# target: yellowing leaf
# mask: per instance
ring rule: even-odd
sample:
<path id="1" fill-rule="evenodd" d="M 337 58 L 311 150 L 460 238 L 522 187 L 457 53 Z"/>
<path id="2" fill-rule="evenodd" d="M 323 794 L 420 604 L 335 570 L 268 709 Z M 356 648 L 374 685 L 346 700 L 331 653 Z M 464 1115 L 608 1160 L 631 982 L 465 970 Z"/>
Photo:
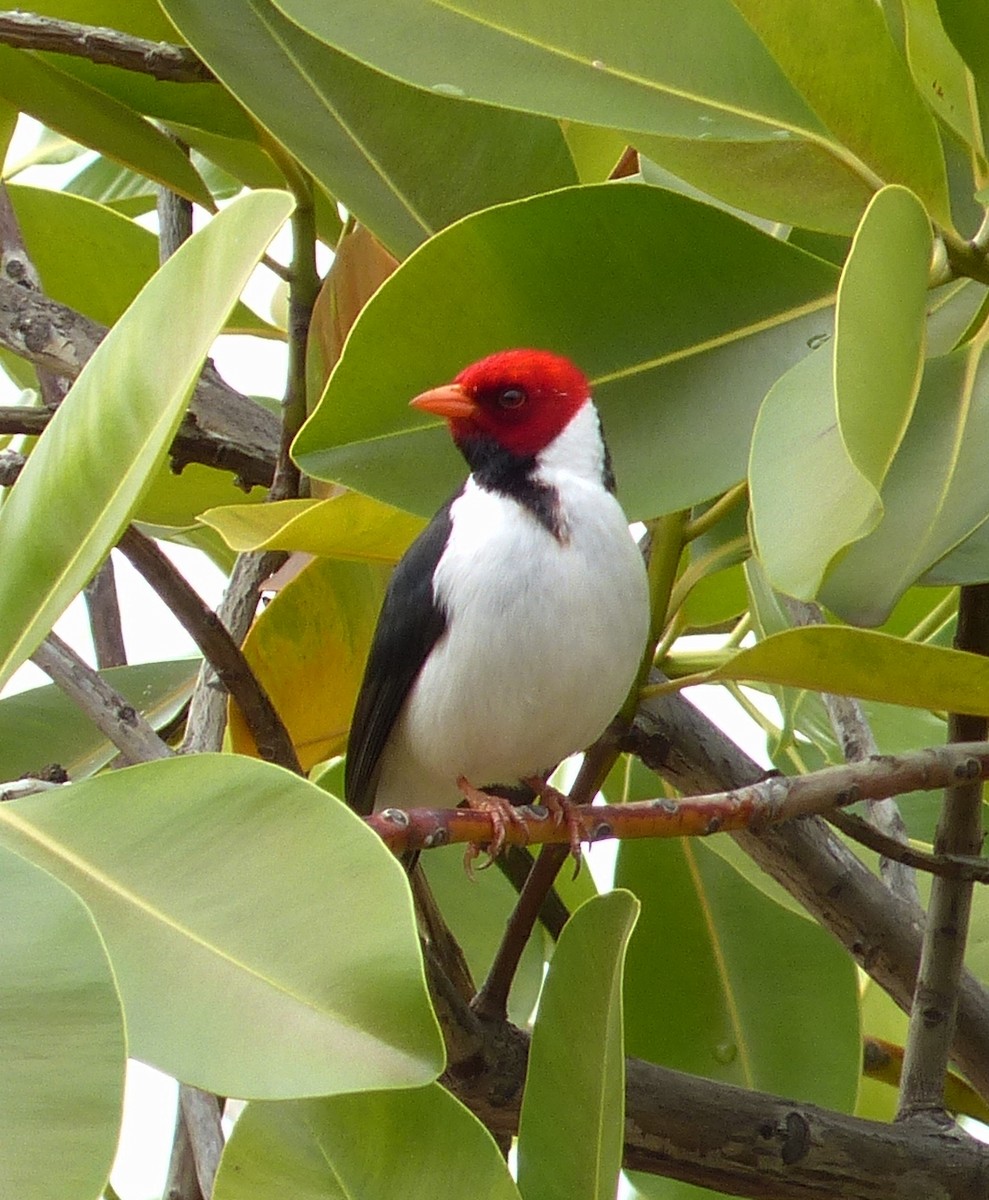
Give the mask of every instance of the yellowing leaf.
<path id="1" fill-rule="evenodd" d="M 231 548 L 239 552 L 274 549 L 300 551 L 329 558 L 390 563 L 397 561 L 425 523 L 422 518 L 358 493 L 342 492 L 323 500 L 288 500 L 261 506 L 233 505 L 210 509 L 198 519 L 217 531 Z"/>
<path id="2" fill-rule="evenodd" d="M 267 691 L 292 738 L 304 770 L 343 750 L 387 575 L 385 568 L 368 564 L 315 560 L 280 591 L 249 632 L 243 648 L 248 661 Z M 230 704 L 230 736 L 235 752 L 256 756 L 256 749 L 237 706 Z"/>

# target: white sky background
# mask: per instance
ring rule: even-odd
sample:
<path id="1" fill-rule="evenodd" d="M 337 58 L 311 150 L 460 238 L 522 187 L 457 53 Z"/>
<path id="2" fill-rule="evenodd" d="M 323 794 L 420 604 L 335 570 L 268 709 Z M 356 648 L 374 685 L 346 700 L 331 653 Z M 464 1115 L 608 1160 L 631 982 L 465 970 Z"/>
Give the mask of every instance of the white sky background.
<path id="1" fill-rule="evenodd" d="M 130 1064 L 121 1147 L 111 1181 L 123 1200 L 152 1200 L 162 1194 L 173 1130 L 176 1084 L 143 1064 Z M 190 638 L 145 582 L 118 553 L 113 556 L 129 663 L 136 663 L 190 656 L 197 652 Z M 212 354 L 217 367 L 230 385 L 249 394 L 280 396 L 283 390 L 284 346 L 264 339 L 226 336 L 220 338 Z M 690 688 L 688 696 L 734 738 L 752 758 L 769 766 L 764 734 L 720 687 Z M 215 607 L 221 596 L 225 577 L 204 555 L 192 549 L 165 543 L 164 547 L 183 574 L 210 605 Z M 79 597 L 54 627 L 91 664 L 94 660 L 85 605 Z M 266 270 L 260 267 L 243 298 L 259 314 L 271 317 L 270 307 L 278 281 Z M 64 167 L 35 169 L 18 179 L 43 186 L 58 186 L 76 173 L 88 159 L 79 159 Z M 593 847 L 590 863 L 599 882 L 609 882 L 614 855 L 612 846 Z M 29 663 L 16 674 L 4 694 L 48 683 L 47 677 Z M 37 129 L 22 119 L 7 161 L 14 162 L 34 145 Z M 283 262 L 288 260 L 291 240 L 285 230 L 272 246 L 271 254 Z M 0 404 L 16 403 L 17 390 L 0 371 Z M 717 643 L 720 639 L 695 639 L 693 645 Z M 753 699 L 762 706 L 765 698 L 753 693 Z M 323 256 L 321 271 L 328 267 L 328 256 Z"/>

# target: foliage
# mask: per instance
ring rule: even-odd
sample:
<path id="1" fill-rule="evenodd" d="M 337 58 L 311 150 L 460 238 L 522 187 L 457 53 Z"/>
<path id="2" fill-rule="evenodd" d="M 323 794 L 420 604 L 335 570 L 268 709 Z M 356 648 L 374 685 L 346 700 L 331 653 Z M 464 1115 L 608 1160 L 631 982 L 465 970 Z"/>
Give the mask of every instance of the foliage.
<path id="1" fill-rule="evenodd" d="M 843 761 L 822 693 L 860 696 L 885 754 L 944 740 L 946 712 L 989 716 L 986 663 L 952 648 L 960 590 L 989 581 L 989 319 L 984 127 L 989 95 L 983 28 L 957 0 L 700 0 L 684 5 L 469 1 L 456 7 L 402 0 L 43 0 L 56 33 L 70 20 L 187 47 L 214 75 L 196 82 L 120 66 L 123 40 L 106 59 L 12 42 L 0 13 L 0 149 L 22 112 L 46 127 L 33 153 L 4 167 L 0 365 L 19 395 L 4 424 L 25 464 L 0 508 L 0 679 L 10 680 L 133 522 L 162 540 L 191 542 L 229 568 L 232 554 L 284 549 L 319 556 L 286 582 L 246 637 L 245 656 L 284 720 L 308 779 L 257 760 L 258 728 L 234 705 L 224 751 L 113 769 L 111 743 L 52 689 L 0 699 L 4 778 L 62 764 L 72 783 L 0 805 L 6 980 L 0 992 L 0 1056 L 12 1121 L 0 1167 L 3 1195 L 87 1200 L 106 1184 L 116 1142 L 125 1051 L 207 1091 L 251 1100 L 222 1157 L 214 1196 L 614 1197 L 624 1130 L 624 1053 L 719 1081 L 854 1112 L 861 1080 L 861 1036 L 892 1022 L 873 994 L 863 1011 L 855 961 L 732 847 L 642 840 L 619 851 L 615 890 L 598 897 L 586 874 L 559 887 L 574 914 L 557 945 L 539 931 L 522 960 L 510 1012 L 526 1024 L 548 963 L 522 1107 L 517 1184 L 478 1118 L 437 1081 L 445 1065 L 404 871 L 338 797 L 347 725 L 387 571 L 463 471 L 443 429 L 412 414 L 406 400 L 498 347 L 532 344 L 570 355 L 588 372 L 607 432 L 622 501 L 674 568 L 653 573 L 658 666 L 670 677 L 717 683 L 757 716 L 777 768 L 789 774 Z M 209 407 L 184 414 L 219 332 L 277 343 L 287 366 L 282 439 L 309 483 L 298 489 L 262 401 L 224 392 L 254 433 L 236 446 L 276 479 L 271 503 L 235 502 L 224 458 L 188 451 Z M 449 861 L 432 866 L 437 893 L 475 974 L 488 970 L 512 894 L 498 878 L 477 891 Z M 167 737 L 193 685 L 188 662 L 110 671 L 108 676 Z M 286 319 L 251 313 L 240 294 L 286 220 L 294 236 Z M 197 230 L 161 267 L 145 219 L 157 184 L 197 206 Z M 664 783 L 626 754 L 603 787 L 610 803 L 661 795 Z M 713 1194 L 640 1171 L 634 1185 L 644 1197 Z M 74 381 L 40 437 L 30 423 L 58 380 Z M 38 332 L 17 307 L 47 297 L 65 307 Z M 931 838 L 931 803 L 903 799 L 910 832 Z M 97 321 L 113 328 L 84 365 L 77 347 Z M 801 626 L 793 602 L 820 604 L 824 626 Z M 317 242 L 337 253 L 324 280 L 314 274 Z M 766 717 L 743 682 L 777 701 L 779 721 Z M 989 909 L 977 905 L 972 943 L 987 938 Z M 27 168 L 69 162 L 39 187 Z M 187 470 L 183 477 L 162 471 L 170 448 Z M 859 1112 L 880 1115 L 873 1084 Z M 664 1171 L 697 1181 L 672 1155 Z M 970 966 L 988 984 L 984 954 Z"/>

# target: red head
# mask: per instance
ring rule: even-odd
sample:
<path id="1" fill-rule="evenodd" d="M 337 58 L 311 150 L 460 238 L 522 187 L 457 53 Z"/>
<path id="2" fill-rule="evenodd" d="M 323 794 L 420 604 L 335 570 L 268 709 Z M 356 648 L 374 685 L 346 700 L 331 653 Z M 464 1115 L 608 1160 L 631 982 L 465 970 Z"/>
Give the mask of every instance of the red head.
<path id="1" fill-rule="evenodd" d="M 514 349 L 495 353 L 465 368 L 451 384 L 432 389 L 416 397 L 410 402 L 413 406 L 447 418 L 454 441 L 459 443 L 473 435 L 486 435 L 520 457 L 535 456 L 558 435 L 587 400 L 590 393 L 587 379 L 577 367 L 567 359 L 547 351 L 530 349 Z"/>

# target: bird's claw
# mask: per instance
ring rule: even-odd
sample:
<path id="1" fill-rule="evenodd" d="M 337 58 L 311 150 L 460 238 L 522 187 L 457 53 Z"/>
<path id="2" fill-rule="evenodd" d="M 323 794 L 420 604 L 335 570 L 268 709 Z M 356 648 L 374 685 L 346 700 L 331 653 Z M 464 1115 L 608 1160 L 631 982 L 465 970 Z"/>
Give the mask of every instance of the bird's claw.
<path id="1" fill-rule="evenodd" d="M 457 786 L 471 811 L 488 814 L 491 819 L 493 837 L 485 849 L 489 859 L 479 866 L 478 870 L 488 869 L 504 848 L 509 824 L 514 824 L 524 832 L 524 840 L 528 842 L 528 828 L 523 817 L 512 803 L 503 797 L 492 795 L 474 786 L 462 775 L 457 781 Z M 481 845 L 470 842 L 465 853 L 464 866 L 468 876 L 473 876 L 474 863 L 483 851 Z"/>
<path id="2" fill-rule="evenodd" d="M 568 830 L 570 853 L 575 862 L 574 879 L 579 872 L 582 861 L 581 841 L 587 839 L 587 832 L 579 815 L 577 806 L 569 798 L 547 782 L 536 776 L 522 780 L 537 793 L 538 798 L 551 814 L 554 824 L 558 827 L 565 822 Z"/>

